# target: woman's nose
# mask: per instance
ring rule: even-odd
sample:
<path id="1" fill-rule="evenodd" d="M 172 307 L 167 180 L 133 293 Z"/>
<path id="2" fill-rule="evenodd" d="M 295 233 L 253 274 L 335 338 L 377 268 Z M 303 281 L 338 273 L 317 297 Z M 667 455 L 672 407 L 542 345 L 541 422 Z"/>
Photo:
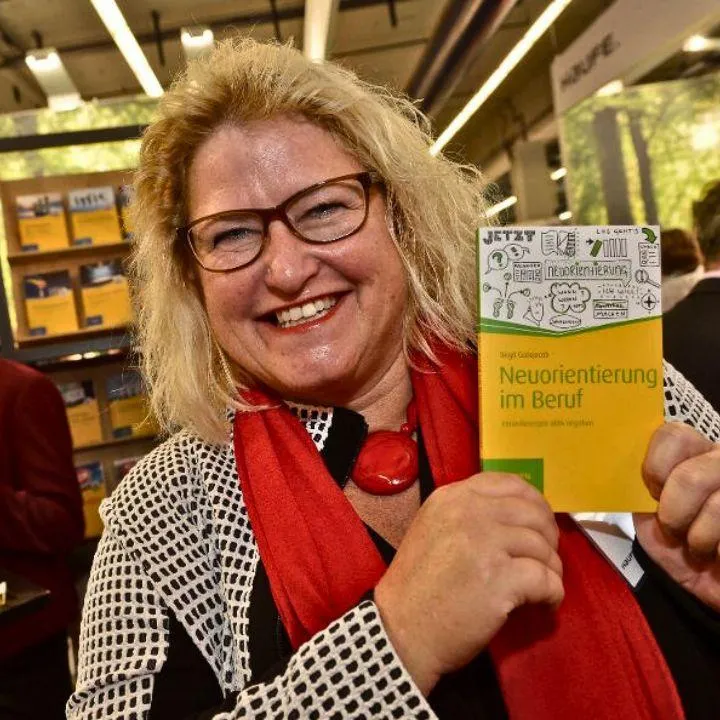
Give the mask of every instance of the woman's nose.
<path id="1" fill-rule="evenodd" d="M 265 281 L 268 287 L 287 295 L 293 295 L 300 291 L 309 279 L 317 273 L 320 263 L 314 252 L 313 246 L 302 241 L 283 221 L 277 219 L 270 222 L 266 247 L 261 260 L 265 265 Z"/>

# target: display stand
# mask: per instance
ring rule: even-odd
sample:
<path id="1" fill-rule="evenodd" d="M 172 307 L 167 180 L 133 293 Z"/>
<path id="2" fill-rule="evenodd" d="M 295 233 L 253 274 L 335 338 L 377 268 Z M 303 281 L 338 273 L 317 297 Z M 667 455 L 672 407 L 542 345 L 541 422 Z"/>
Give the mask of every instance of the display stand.
<path id="1" fill-rule="evenodd" d="M 87 538 L 97 537 L 102 529 L 97 513 L 98 502 L 113 490 L 133 460 L 147 453 L 157 443 L 155 424 L 144 421 L 147 416 L 147 406 L 143 399 L 118 386 L 118 378 L 128 376 L 135 382 L 127 322 L 93 322 L 80 269 L 102 266 L 122 267 L 127 260 L 130 247 L 119 209 L 114 203 L 106 212 L 106 220 L 117 221 L 117 241 L 94 244 L 92 238 L 77 245 L 77 216 L 71 215 L 73 195 L 89 189 L 109 187 L 115 190 L 131 182 L 131 171 L 111 171 L 14 180 L 0 183 L 7 251 L 11 282 L 9 288 L 0 287 L 8 302 L 0 305 L 0 338 L 3 356 L 36 366 L 64 389 L 88 387 L 97 426 L 89 442 L 82 439 L 83 429 L 78 430 L 78 412 L 65 397 L 74 443 L 74 459 L 85 502 Z M 47 278 L 59 273 L 66 279 L 69 290 L 63 292 L 78 327 L 60 332 L 54 331 L 51 322 L 38 333 L 32 330 L 28 309 L 27 278 Z M 57 207 L 62 201 L 62 217 L 67 238 L 62 247 L 45 248 L 42 226 L 37 234 L 39 247 L 24 245 L 20 224 L 20 204 L 17 199 L 29 196 L 55 197 Z M 9 309 L 11 302 L 15 313 L 15 329 L 11 328 Z M 127 427 L 117 427 L 118 422 L 127 422 Z M 44 216 L 41 212 L 38 216 L 41 225 Z M 125 284 L 125 278 L 118 274 L 118 279 Z M 109 395 L 120 392 L 116 399 Z"/>

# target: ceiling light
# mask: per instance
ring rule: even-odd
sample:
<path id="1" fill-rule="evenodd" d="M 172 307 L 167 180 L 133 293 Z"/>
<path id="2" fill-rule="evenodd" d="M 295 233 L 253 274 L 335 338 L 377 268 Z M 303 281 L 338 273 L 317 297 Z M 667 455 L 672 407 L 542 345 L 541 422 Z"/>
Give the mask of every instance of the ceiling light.
<path id="1" fill-rule="evenodd" d="M 202 54 L 214 46 L 214 36 L 213 32 L 209 27 L 203 26 L 195 26 L 193 27 L 185 27 L 181 29 L 181 41 L 186 59 L 190 60 Z"/>
<path id="2" fill-rule="evenodd" d="M 490 218 L 495 216 L 504 210 L 508 209 L 514 205 L 518 202 L 518 198 L 513 195 L 492 206 L 486 211 L 485 216 L 486 218 Z"/>
<path id="3" fill-rule="evenodd" d="M 82 105 L 82 99 L 55 48 L 45 48 L 28 52 L 25 57 L 25 62 L 48 98 L 48 104 L 51 110 L 58 112 L 66 111 L 75 109 Z"/>
<path id="4" fill-rule="evenodd" d="M 624 85 L 622 81 L 617 79 L 610 82 L 598 89 L 595 93 L 596 96 L 601 97 L 605 97 L 615 95 L 620 93 L 624 90 Z"/>
<path id="5" fill-rule="evenodd" d="M 305 5 L 303 33 L 303 52 L 310 61 L 321 63 L 325 60 L 331 25 L 338 8 L 339 0 L 306 0 Z"/>
<path id="6" fill-rule="evenodd" d="M 683 45 L 683 51 L 689 52 L 720 51 L 720 38 L 716 38 L 698 35 L 692 35 Z"/>
<path id="7" fill-rule="evenodd" d="M 558 181 L 563 178 L 567 175 L 567 169 L 564 167 L 560 167 L 550 173 L 550 179 L 554 181 Z"/>
<path id="8" fill-rule="evenodd" d="M 436 155 L 455 135 L 487 100 L 509 74 L 525 56 L 537 41 L 552 24 L 572 0 L 553 0 L 546 8 L 469 101 L 436 140 L 429 150 L 432 155 Z"/>
<path id="9" fill-rule="evenodd" d="M 144 54 L 117 5 L 115 0 L 90 0 L 105 26 L 139 82 L 145 93 L 151 97 L 159 97 L 164 93 L 161 85 L 151 68 Z"/>
<path id="10" fill-rule="evenodd" d="M 573 216 L 572 212 L 569 209 L 558 214 L 558 219 L 563 222 L 571 219 Z"/>

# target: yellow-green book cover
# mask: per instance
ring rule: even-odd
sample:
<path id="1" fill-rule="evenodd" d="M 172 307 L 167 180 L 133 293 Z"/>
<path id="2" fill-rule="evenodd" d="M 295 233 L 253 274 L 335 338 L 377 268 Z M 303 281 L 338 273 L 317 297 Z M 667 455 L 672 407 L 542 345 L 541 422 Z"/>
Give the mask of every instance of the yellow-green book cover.
<path id="1" fill-rule="evenodd" d="M 67 270 L 24 276 L 23 285 L 29 332 L 31 336 L 48 336 L 66 333 L 78 330 L 78 323 L 75 303 L 70 276 Z"/>
<path id="2" fill-rule="evenodd" d="M 650 435 L 663 421 L 663 389 L 660 287 L 660 243 L 658 227 L 491 227 L 478 230 L 479 316 L 478 334 L 482 469 L 520 473 L 542 491 L 556 512 L 609 511 L 650 511 L 656 506 L 642 482 L 641 465 Z"/>
<path id="3" fill-rule="evenodd" d="M 83 323 L 85 327 L 105 327 L 129 323 L 131 319 L 131 310 L 129 288 L 127 279 L 123 273 L 121 260 L 116 259 L 108 261 L 80 266 L 81 295 L 83 310 Z"/>
<path id="4" fill-rule="evenodd" d="M 127 370 L 122 373 L 109 376 L 106 380 L 106 386 L 109 408 L 109 412 L 113 437 L 118 439 L 132 437 L 152 436 L 157 433 L 157 426 L 151 415 L 144 386 L 140 375 L 132 370 Z"/>
<path id="5" fill-rule="evenodd" d="M 37 252 L 53 250 L 68 247 L 69 243 L 64 210 L 60 192 L 19 196 L 15 198 L 21 248 L 22 252 Z"/>
<path id="6" fill-rule="evenodd" d="M 73 245 L 100 245 L 118 243 L 122 242 L 120 223 L 116 206 L 114 190 L 110 185 L 105 187 L 87 188 L 72 191 L 68 193 L 68 200 L 73 240 Z"/>
<path id="7" fill-rule="evenodd" d="M 66 411 L 72 437 L 73 447 L 78 448 L 100 443 L 103 439 L 99 407 L 92 380 L 85 380 L 58 384 L 59 389 L 66 407 Z"/>
<path id="8" fill-rule="evenodd" d="M 103 469 L 100 461 L 93 461 L 76 467 L 76 473 L 82 496 L 84 518 L 85 522 L 85 539 L 96 538 L 102 534 L 103 524 L 99 514 L 99 506 L 106 495 Z"/>

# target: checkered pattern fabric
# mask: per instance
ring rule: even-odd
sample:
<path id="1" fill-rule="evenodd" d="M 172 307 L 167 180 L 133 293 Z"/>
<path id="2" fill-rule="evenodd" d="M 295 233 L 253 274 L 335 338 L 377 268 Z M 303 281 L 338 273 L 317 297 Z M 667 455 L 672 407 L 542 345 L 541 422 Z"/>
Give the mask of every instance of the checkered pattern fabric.
<path id="1" fill-rule="evenodd" d="M 240 490 L 232 446 L 212 447 L 183 431 L 160 446 L 137 464 L 101 509 L 106 529 L 97 551 L 84 606 L 77 687 L 67 706 L 69 720 L 139 720 L 146 717 L 151 704 L 154 678 L 168 657 L 168 609 L 173 611 L 212 668 L 224 692 L 240 691 L 235 710 L 217 715 L 216 720 L 251 718 L 273 720 L 296 718 L 429 718 L 435 716 L 394 652 L 372 601 L 364 601 L 299 648 L 284 672 L 271 682 L 249 686 L 248 608 L 259 555 Z M 667 418 L 692 424 L 714 440 L 720 439 L 720 418 L 681 375 L 666 365 L 664 389 Z M 298 413 L 318 446 L 325 442 L 333 415 L 325 407 Z"/>

